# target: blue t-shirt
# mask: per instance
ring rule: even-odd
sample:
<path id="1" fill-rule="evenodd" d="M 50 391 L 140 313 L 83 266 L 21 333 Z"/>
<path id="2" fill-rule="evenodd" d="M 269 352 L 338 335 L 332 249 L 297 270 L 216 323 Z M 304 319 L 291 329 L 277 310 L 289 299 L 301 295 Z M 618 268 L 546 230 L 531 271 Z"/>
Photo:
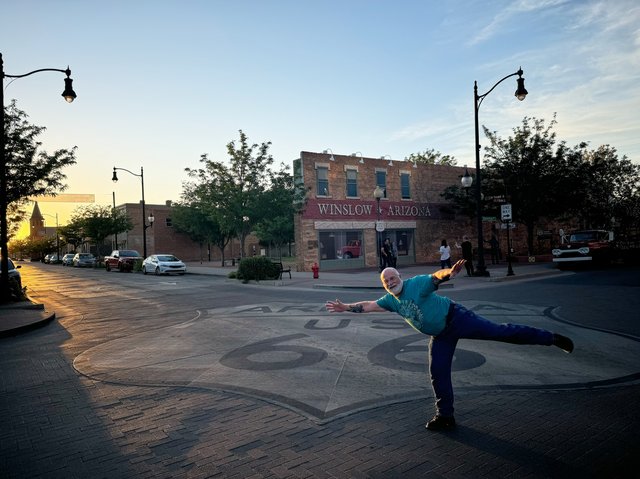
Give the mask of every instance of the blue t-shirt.
<path id="1" fill-rule="evenodd" d="M 446 318 L 451 301 L 445 297 L 434 294 L 437 288 L 434 284 L 432 275 L 420 275 L 415 277 L 404 280 L 402 291 L 398 297 L 388 293 L 376 301 L 379 306 L 386 310 L 398 313 L 415 329 L 422 333 L 434 336 L 440 333 L 446 325 Z"/>

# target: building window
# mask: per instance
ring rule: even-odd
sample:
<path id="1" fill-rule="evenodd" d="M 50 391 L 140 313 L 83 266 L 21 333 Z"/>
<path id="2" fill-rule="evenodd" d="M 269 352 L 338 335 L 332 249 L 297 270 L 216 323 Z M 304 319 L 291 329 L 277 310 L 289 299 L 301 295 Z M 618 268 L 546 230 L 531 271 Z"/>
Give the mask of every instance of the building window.
<path id="1" fill-rule="evenodd" d="M 407 173 L 402 173 L 400 174 L 401 192 L 401 198 L 404 199 L 409 199 L 411 198 L 410 187 L 410 175 Z"/>
<path id="2" fill-rule="evenodd" d="M 321 260 L 361 260 L 364 255 L 363 238 L 361 230 L 354 230 L 344 231 L 336 230 L 334 231 L 323 231 L 319 233 L 319 252 Z"/>
<path id="3" fill-rule="evenodd" d="M 172 227 L 172 221 L 170 217 L 167 217 L 165 220 L 165 225 L 168 227 Z"/>
<path id="4" fill-rule="evenodd" d="M 357 179 L 358 171 L 354 169 L 346 169 L 346 197 L 358 197 L 358 190 Z"/>
<path id="5" fill-rule="evenodd" d="M 328 167 L 317 166 L 316 170 L 317 180 L 317 196 L 329 196 L 329 188 L 328 171 Z"/>
<path id="6" fill-rule="evenodd" d="M 383 189 L 384 193 L 384 194 L 383 198 L 387 198 L 387 191 L 386 178 L 387 176 L 386 171 L 381 170 L 377 170 L 376 173 L 376 186 L 378 186 Z"/>

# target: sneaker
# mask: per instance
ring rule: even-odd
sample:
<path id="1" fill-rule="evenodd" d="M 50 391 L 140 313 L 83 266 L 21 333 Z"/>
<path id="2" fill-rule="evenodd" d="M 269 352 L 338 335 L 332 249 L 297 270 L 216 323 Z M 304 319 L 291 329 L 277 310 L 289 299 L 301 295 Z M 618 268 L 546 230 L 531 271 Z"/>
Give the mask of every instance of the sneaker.
<path id="1" fill-rule="evenodd" d="M 573 341 L 569 338 L 565 336 L 558 334 L 554 333 L 553 338 L 553 345 L 558 347 L 567 353 L 571 353 L 573 351 L 574 347 Z"/>
<path id="2" fill-rule="evenodd" d="M 436 415 L 426 424 L 426 428 L 433 431 L 444 431 L 453 430 L 456 425 L 454 417 L 448 417 Z"/>

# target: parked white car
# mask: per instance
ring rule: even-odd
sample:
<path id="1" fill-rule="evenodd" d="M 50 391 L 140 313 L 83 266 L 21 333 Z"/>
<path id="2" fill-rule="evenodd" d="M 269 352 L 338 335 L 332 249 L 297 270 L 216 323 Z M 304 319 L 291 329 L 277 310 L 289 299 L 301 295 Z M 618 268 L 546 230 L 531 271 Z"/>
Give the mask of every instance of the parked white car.
<path id="1" fill-rule="evenodd" d="M 186 264 L 171 254 L 155 254 L 149 256 L 143 261 L 142 269 L 143 274 L 152 273 L 159 274 L 176 273 L 182 275 L 186 273 Z"/>
<path id="2" fill-rule="evenodd" d="M 93 254 L 89 253 L 76 253 L 72 261 L 73 267 L 94 267 L 96 264 L 96 259 Z"/>
<path id="3" fill-rule="evenodd" d="M 73 259 L 75 255 L 74 253 L 66 253 L 62 258 L 62 265 L 65 266 L 73 266 Z"/>

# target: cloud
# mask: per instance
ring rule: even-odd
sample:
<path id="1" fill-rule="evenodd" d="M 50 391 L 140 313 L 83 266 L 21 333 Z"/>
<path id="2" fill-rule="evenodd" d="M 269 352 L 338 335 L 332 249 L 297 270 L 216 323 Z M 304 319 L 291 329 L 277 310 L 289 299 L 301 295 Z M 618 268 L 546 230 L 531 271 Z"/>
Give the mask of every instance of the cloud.
<path id="1" fill-rule="evenodd" d="M 486 41 L 504 30 L 504 25 L 510 23 L 513 17 L 523 14 L 527 14 L 547 10 L 568 3 L 568 0 L 519 0 L 509 5 L 505 8 L 497 13 L 495 17 L 476 35 L 467 44 L 471 46 Z"/>

